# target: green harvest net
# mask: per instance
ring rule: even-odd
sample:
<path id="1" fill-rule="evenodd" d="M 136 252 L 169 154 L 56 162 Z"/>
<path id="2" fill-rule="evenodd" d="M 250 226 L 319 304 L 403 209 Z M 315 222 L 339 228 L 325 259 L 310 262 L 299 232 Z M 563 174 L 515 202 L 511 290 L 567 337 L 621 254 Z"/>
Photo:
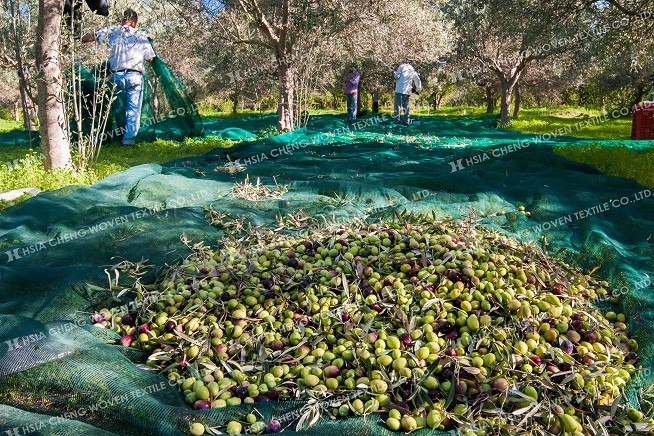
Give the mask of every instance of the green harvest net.
<path id="1" fill-rule="evenodd" d="M 172 72 L 160 57 L 156 57 L 152 63 L 145 63 L 143 100 L 138 141 L 152 141 L 158 139 L 182 140 L 188 137 L 203 135 L 204 127 L 197 108 L 189 96 L 183 84 Z M 81 65 L 76 65 L 76 78 L 69 77 L 69 84 L 77 83 L 77 95 L 82 95 L 82 101 L 77 103 L 81 111 L 82 131 L 88 135 L 93 129 L 104 143 L 120 142 L 124 132 L 125 120 L 125 104 L 122 98 L 112 94 L 111 74 L 105 63 L 88 68 Z M 39 145 L 40 139 L 38 132 L 29 132 L 17 130 L 0 135 L 0 145 L 23 145 L 35 147 Z M 71 120 L 71 130 L 73 142 L 78 138 L 78 128 L 76 123 Z M 110 100 L 112 101 L 106 123 L 102 119 Z M 72 84 L 68 94 L 73 95 Z M 101 130 L 98 126 L 105 126 Z"/>
<path id="2" fill-rule="evenodd" d="M 423 117 L 420 124 L 396 125 L 380 115 L 366 118 L 357 125 L 346 125 L 343 117 L 321 116 L 312 118 L 306 128 L 266 139 L 246 141 L 230 149 L 217 149 L 205 155 L 160 165 L 142 165 L 114 175 L 90 187 L 71 187 L 40 195 L 0 213 L 0 434 L 184 434 L 190 422 L 200 421 L 208 425 L 223 425 L 255 406 L 268 419 L 299 409 L 301 402 L 273 402 L 192 412 L 181 395 L 160 376 L 137 365 L 144 356 L 114 344 L 112 332 L 91 327 L 85 322 L 94 310 L 111 304 L 108 293 L 88 284 L 107 286 L 106 268 L 123 260 L 147 262 L 158 266 L 178 262 L 191 253 L 179 236 L 215 245 L 224 233 L 207 222 L 204 209 L 209 206 L 226 215 L 224 221 L 243 217 L 251 225 L 275 226 L 278 215 L 296 214 L 300 209 L 308 216 L 333 222 L 348 222 L 354 218 L 391 219 L 398 213 L 433 213 L 436 218 L 467 218 L 473 213 L 483 225 L 528 240 L 547 237 L 549 253 L 565 255 L 588 270 L 599 266 L 597 273 L 623 292 L 621 304 L 633 333 L 641 345 L 641 363 L 648 368 L 654 363 L 654 346 L 649 329 L 654 323 L 654 297 L 649 279 L 654 273 L 654 203 L 649 191 L 630 180 L 605 175 L 588 166 L 572 162 L 552 152 L 556 145 L 582 146 L 583 142 L 559 135 L 533 136 L 494 128 L 495 119 Z M 323 418 L 308 434 L 389 434 L 378 415 L 334 421 Z M 267 185 L 286 184 L 290 188 L 282 199 L 252 202 L 232 197 L 232 186 L 247 176 Z M 211 122 L 211 133 L 251 139 L 273 117 Z M 650 385 L 653 379 L 644 373 L 633 385 Z M 516 212 L 517 204 L 525 206 L 531 217 Z"/>

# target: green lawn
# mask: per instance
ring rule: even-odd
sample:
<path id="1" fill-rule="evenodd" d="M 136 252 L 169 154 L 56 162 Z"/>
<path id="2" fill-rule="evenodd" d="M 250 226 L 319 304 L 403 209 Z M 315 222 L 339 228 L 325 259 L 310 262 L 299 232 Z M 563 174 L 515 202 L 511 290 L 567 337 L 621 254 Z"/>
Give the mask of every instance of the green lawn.
<path id="1" fill-rule="evenodd" d="M 0 119 L 0 133 L 18 129 L 22 128 L 22 122 L 10 121 L 8 120 Z"/>

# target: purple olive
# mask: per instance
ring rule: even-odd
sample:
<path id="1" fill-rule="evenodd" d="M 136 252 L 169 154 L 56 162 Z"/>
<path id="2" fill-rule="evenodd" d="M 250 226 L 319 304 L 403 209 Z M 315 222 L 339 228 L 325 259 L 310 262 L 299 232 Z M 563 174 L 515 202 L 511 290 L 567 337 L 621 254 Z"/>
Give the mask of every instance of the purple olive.
<path id="1" fill-rule="evenodd" d="M 287 261 L 288 266 L 295 268 L 299 267 L 298 266 L 298 260 L 294 258 L 289 258 L 288 263 Z"/>
<path id="2" fill-rule="evenodd" d="M 267 397 L 271 400 L 275 400 L 279 398 L 279 393 L 278 391 L 274 389 L 270 389 L 266 394 Z"/>
<path id="3" fill-rule="evenodd" d="M 148 333 L 150 330 L 150 326 L 146 324 L 142 324 L 138 329 L 139 333 Z"/>
<path id="4" fill-rule="evenodd" d="M 271 349 L 274 351 L 281 351 L 284 345 L 282 341 L 280 340 L 274 340 L 271 345 Z"/>
<path id="5" fill-rule="evenodd" d="M 539 365 L 542 363 L 542 359 L 537 355 L 532 355 L 530 358 L 530 359 L 534 364 Z"/>
<path id="6" fill-rule="evenodd" d="M 459 337 L 459 333 L 455 330 L 452 331 L 446 335 L 449 339 L 454 340 L 455 340 Z"/>
<path id="7" fill-rule="evenodd" d="M 368 286 L 364 288 L 362 292 L 363 296 L 366 297 L 375 293 L 374 289 L 372 287 Z"/>
<path id="8" fill-rule="evenodd" d="M 559 346 L 564 353 L 568 354 L 572 354 L 572 353 L 574 350 L 574 346 L 572 342 L 568 340 L 564 340 Z"/>
<path id="9" fill-rule="evenodd" d="M 130 326 L 133 326 L 135 323 L 135 316 L 129 313 L 122 317 L 122 324 Z"/>
<path id="10" fill-rule="evenodd" d="M 211 403 L 205 400 L 199 400 L 194 403 L 194 409 L 197 410 L 210 409 L 211 407 Z"/>
<path id="11" fill-rule="evenodd" d="M 95 313 L 97 314 L 92 315 L 91 319 L 94 324 L 101 323 L 105 320 L 103 315 L 99 314 Z"/>
<path id="12" fill-rule="evenodd" d="M 437 399 L 441 398 L 441 394 L 439 390 L 435 389 L 430 391 L 429 390 L 428 394 L 431 399 Z"/>
<path id="13" fill-rule="evenodd" d="M 559 366 L 560 370 L 564 372 L 570 371 L 572 369 L 572 365 L 568 363 L 561 363 Z"/>
<path id="14" fill-rule="evenodd" d="M 267 289 L 271 289 L 274 284 L 274 281 L 271 279 L 265 279 L 262 281 L 263 287 Z"/>
<path id="15" fill-rule="evenodd" d="M 223 302 L 229 301 L 231 299 L 231 295 L 226 291 L 223 291 L 220 297 Z"/>
<path id="16" fill-rule="evenodd" d="M 447 321 L 443 321 L 439 326 L 439 331 L 443 333 L 443 334 L 447 334 L 451 332 L 453 329 L 454 328 L 451 323 Z"/>
<path id="17" fill-rule="evenodd" d="M 240 386 L 235 389 L 234 394 L 237 397 L 243 399 L 248 396 L 248 390 L 246 387 Z"/>
<path id="18" fill-rule="evenodd" d="M 347 312 L 343 312 L 341 316 L 342 322 L 346 322 L 350 321 L 351 318 L 349 313 Z"/>
<path id="19" fill-rule="evenodd" d="M 584 335 L 584 339 L 591 344 L 597 342 L 597 336 L 594 332 L 590 331 L 587 331 Z"/>
<path id="20" fill-rule="evenodd" d="M 266 426 L 264 429 L 264 433 L 275 433 L 280 432 L 282 427 L 280 422 L 276 420 L 271 420 Z"/>
<path id="21" fill-rule="evenodd" d="M 177 325 L 175 321 L 170 320 L 168 321 L 167 321 L 164 327 L 164 330 L 167 332 L 171 332 L 175 329 L 176 325 Z"/>
<path id="22" fill-rule="evenodd" d="M 406 346 L 410 346 L 413 342 L 413 340 L 410 334 L 408 333 L 404 333 L 400 335 L 400 339 L 402 343 Z"/>
<path id="23" fill-rule="evenodd" d="M 204 275 L 208 274 L 210 271 L 210 269 L 206 267 L 201 267 L 203 268 L 200 268 L 199 272 Z"/>
<path id="24" fill-rule="evenodd" d="M 129 347 L 132 343 L 134 339 L 134 337 L 130 335 L 125 335 L 120 339 L 120 343 L 122 346 Z"/>

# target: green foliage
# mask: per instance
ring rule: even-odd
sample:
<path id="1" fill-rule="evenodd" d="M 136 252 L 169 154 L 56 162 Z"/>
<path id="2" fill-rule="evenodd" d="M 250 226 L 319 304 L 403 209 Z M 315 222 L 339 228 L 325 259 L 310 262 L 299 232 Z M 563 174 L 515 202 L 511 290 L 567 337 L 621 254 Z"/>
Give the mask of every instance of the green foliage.
<path id="1" fill-rule="evenodd" d="M 264 139 L 268 138 L 272 136 L 275 136 L 279 134 L 279 132 L 276 126 L 268 126 L 268 127 L 261 129 L 257 132 L 257 136 L 260 138 Z"/>

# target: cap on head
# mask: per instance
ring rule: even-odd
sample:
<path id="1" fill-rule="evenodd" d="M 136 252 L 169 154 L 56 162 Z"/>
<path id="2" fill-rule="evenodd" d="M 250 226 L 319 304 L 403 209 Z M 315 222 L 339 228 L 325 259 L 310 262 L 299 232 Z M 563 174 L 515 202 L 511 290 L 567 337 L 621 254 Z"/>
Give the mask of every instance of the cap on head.
<path id="1" fill-rule="evenodd" d="M 138 17 L 137 13 L 133 9 L 129 8 L 124 11 L 123 18 L 124 21 L 138 21 Z"/>

